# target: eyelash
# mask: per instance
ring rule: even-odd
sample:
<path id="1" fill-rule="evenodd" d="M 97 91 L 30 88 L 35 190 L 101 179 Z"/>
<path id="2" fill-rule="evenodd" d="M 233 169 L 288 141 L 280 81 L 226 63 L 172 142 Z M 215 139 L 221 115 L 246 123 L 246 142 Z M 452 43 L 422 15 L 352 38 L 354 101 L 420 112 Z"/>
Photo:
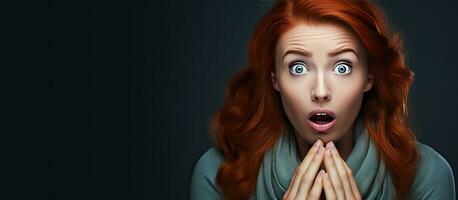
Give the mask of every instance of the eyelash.
<path id="1" fill-rule="evenodd" d="M 311 71 L 308 68 L 307 64 L 305 62 L 301 61 L 293 61 L 293 63 L 292 61 L 290 65 L 289 63 L 289 68 L 288 66 L 290 73 L 291 73 L 296 76 L 300 76 L 302 74 L 296 74 L 292 72 L 292 68 L 296 65 L 299 64 L 303 65 L 306 71 Z"/>
<path id="2" fill-rule="evenodd" d="M 291 73 L 292 68 L 293 67 L 297 64 L 303 64 L 307 71 L 310 71 L 307 64 L 303 61 L 297 60 L 295 61 L 293 61 L 290 63 L 288 68 L 289 68 L 290 73 L 296 76 L 300 76 L 302 74 L 294 74 L 292 71 Z M 333 69 L 334 70 L 336 66 L 338 66 L 340 64 L 344 64 L 348 65 L 350 72 L 346 73 L 341 75 L 345 75 L 350 74 L 353 68 L 353 64 L 352 66 L 351 61 L 347 60 L 340 60 L 334 64 Z"/>

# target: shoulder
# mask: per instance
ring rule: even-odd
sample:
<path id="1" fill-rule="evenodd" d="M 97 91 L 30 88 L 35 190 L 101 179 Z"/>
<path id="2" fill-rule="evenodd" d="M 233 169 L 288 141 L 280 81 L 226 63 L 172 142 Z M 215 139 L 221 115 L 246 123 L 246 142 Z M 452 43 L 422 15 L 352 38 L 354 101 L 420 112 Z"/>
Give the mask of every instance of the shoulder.
<path id="1" fill-rule="evenodd" d="M 418 162 L 416 176 L 413 183 L 412 188 L 412 194 L 413 199 L 455 199 L 455 188 L 454 177 L 453 172 L 447 160 L 436 151 L 432 148 L 424 144 L 417 142 L 417 147 L 419 151 L 420 157 Z"/>
<path id="2" fill-rule="evenodd" d="M 224 159 L 220 151 L 216 148 L 212 147 L 205 152 L 199 159 L 195 165 L 192 177 L 191 184 L 190 199 L 220 199 L 221 193 L 216 183 L 216 176 L 220 165 Z"/>
<path id="3" fill-rule="evenodd" d="M 215 178 L 220 164 L 222 163 L 224 159 L 221 153 L 217 148 L 213 147 L 209 149 L 200 157 L 195 166 L 193 175 L 206 176 L 204 177 L 211 178 Z"/>

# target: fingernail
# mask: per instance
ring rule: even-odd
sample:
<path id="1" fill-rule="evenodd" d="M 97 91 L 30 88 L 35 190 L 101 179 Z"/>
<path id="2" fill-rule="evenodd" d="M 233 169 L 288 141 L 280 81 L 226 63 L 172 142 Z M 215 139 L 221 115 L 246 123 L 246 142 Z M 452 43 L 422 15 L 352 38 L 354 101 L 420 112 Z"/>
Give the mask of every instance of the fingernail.
<path id="1" fill-rule="evenodd" d="M 315 146 L 320 147 L 318 146 L 322 146 L 322 143 L 320 139 L 319 139 L 315 142 Z"/>
<path id="2" fill-rule="evenodd" d="M 324 148 L 320 146 L 319 148 L 318 146 L 318 153 L 321 153 L 322 152 Z"/>
<path id="3" fill-rule="evenodd" d="M 335 148 L 335 145 L 332 141 L 328 143 L 330 149 L 331 148 Z"/>
<path id="4" fill-rule="evenodd" d="M 331 150 L 327 150 L 326 152 L 329 157 L 332 157 L 332 153 Z"/>
<path id="5" fill-rule="evenodd" d="M 319 174 L 321 177 L 324 173 L 324 170 L 320 170 Z"/>

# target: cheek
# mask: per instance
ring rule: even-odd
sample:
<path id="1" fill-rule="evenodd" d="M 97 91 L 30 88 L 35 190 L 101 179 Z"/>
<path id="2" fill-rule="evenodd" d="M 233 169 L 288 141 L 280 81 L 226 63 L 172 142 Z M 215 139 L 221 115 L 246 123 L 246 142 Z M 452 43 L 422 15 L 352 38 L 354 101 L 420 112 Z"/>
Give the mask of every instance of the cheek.
<path id="1" fill-rule="evenodd" d="M 355 84 L 350 83 L 346 84 L 339 84 L 338 88 L 333 92 L 333 98 L 338 107 L 342 109 L 340 112 L 346 116 L 352 116 L 349 118 L 355 117 L 356 119 L 356 116 L 359 112 L 362 103 L 363 95 L 363 85 L 361 84 Z"/>
<path id="2" fill-rule="evenodd" d="M 305 99 L 307 95 L 305 88 L 303 86 L 306 84 L 289 83 L 285 83 L 281 89 L 281 94 L 282 102 L 285 112 L 290 120 L 294 122 L 300 121 L 301 115 L 305 115 L 305 107 L 304 103 L 306 99 Z"/>

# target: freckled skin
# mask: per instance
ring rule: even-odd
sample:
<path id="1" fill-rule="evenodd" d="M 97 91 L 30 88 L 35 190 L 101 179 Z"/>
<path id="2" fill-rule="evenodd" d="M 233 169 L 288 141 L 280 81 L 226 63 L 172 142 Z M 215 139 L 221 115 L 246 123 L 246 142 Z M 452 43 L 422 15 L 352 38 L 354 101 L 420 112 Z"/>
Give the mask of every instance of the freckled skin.
<path id="1" fill-rule="evenodd" d="M 299 147 L 300 154 L 306 154 L 309 145 L 314 143 L 319 137 L 325 144 L 333 140 L 345 158 L 351 151 L 353 125 L 361 107 L 364 92 L 368 91 L 372 88 L 373 77 L 368 74 L 365 49 L 354 34 L 338 24 L 328 23 L 313 24 L 307 23 L 300 23 L 282 35 L 277 42 L 275 61 L 275 71 L 272 75 L 272 82 L 275 89 L 280 93 L 283 106 L 286 113 L 294 128 Z M 307 116 L 310 112 L 320 108 L 326 108 L 332 110 L 336 116 L 336 125 L 327 133 L 318 133 L 309 126 Z M 305 64 L 307 69 L 303 74 L 295 75 L 290 71 L 290 63 L 301 60 Z M 336 73 L 336 65 L 343 60 L 349 62 L 352 67 L 350 73 L 346 74 Z M 310 52 L 309 56 L 293 53 L 284 54 L 289 50 L 305 50 Z M 328 55 L 337 49 L 352 49 L 357 53 L 346 51 L 337 55 Z"/>

